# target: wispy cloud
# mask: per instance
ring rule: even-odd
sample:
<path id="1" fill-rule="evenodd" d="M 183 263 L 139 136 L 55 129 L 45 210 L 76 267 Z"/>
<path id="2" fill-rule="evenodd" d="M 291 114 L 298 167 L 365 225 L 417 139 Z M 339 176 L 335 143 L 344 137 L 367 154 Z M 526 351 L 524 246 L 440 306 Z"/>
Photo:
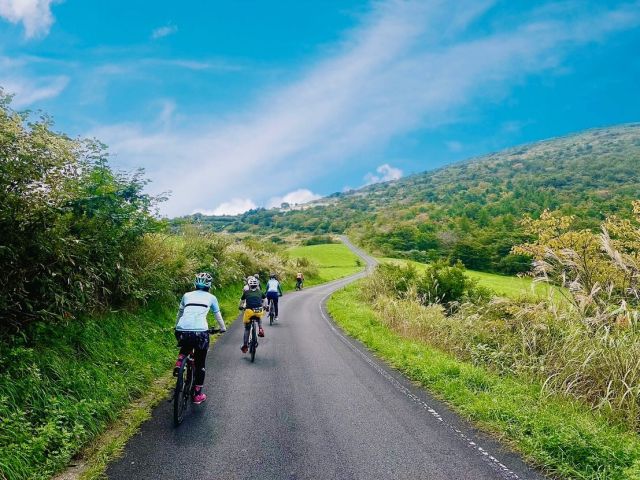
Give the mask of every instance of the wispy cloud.
<path id="1" fill-rule="evenodd" d="M 455 121 L 460 110 L 474 101 L 496 101 L 508 95 L 510 88 L 525 76 L 557 69 L 573 49 L 590 42 L 603 40 L 608 34 L 637 26 L 640 20 L 638 4 L 580 12 L 578 3 L 572 15 L 559 16 L 544 10 L 535 10 L 529 15 L 478 33 L 470 33 L 469 26 L 485 14 L 494 2 L 470 0 L 455 2 L 390 0 L 376 3 L 374 8 L 330 55 L 305 70 L 289 85 L 267 92 L 259 102 L 246 111 L 219 119 L 195 118 L 167 131 L 157 131 L 140 124 L 121 124 L 102 127 L 91 132 L 107 142 L 125 164 L 145 166 L 159 190 L 173 190 L 173 195 L 164 212 L 171 215 L 201 209 L 235 196 L 246 188 L 248 171 L 260 169 L 264 188 L 260 189 L 265 199 L 296 189 L 308 176 L 327 176 L 356 155 L 361 156 L 384 147 L 391 139 L 416 129 L 432 128 Z"/>
<path id="2" fill-rule="evenodd" d="M 69 78 L 63 75 L 59 76 L 34 78 L 19 76 L 13 76 L 3 77 L 0 72 L 0 85 L 5 92 L 14 96 L 12 105 L 16 108 L 23 108 L 31 106 L 37 102 L 58 96 L 65 88 L 69 82 Z"/>
<path id="3" fill-rule="evenodd" d="M 200 213 L 204 215 L 235 215 L 257 208 L 256 204 L 250 199 L 246 198 L 233 198 L 232 200 L 222 203 L 212 210 L 200 209 L 196 209 L 191 213 Z"/>
<path id="4" fill-rule="evenodd" d="M 366 186 L 371 184 L 400 179 L 403 175 L 402 170 L 391 166 L 388 164 L 384 164 L 379 166 L 376 170 L 377 174 L 367 173 L 364 178 Z"/>
<path id="5" fill-rule="evenodd" d="M 0 0 L 0 17 L 14 24 L 22 23 L 25 30 L 25 37 L 30 38 L 48 34 L 50 28 L 53 23 L 54 18 L 51 12 L 51 5 L 55 0 Z"/>
<path id="6" fill-rule="evenodd" d="M 322 197 L 308 189 L 298 189 L 281 196 L 272 197 L 267 204 L 267 208 L 280 207 L 284 203 L 295 205 L 304 204 L 320 198 Z"/>
<path id="7" fill-rule="evenodd" d="M 184 59 L 178 58 L 169 59 L 159 58 L 144 58 L 142 59 L 138 59 L 130 63 L 131 68 L 137 66 L 150 67 L 159 66 L 164 67 L 181 68 L 198 71 L 206 70 L 227 71 L 235 71 L 242 70 L 244 67 L 238 63 L 233 63 L 223 59 L 205 60 Z"/>
<path id="8" fill-rule="evenodd" d="M 154 29 L 150 37 L 155 40 L 161 38 L 177 33 L 178 27 L 174 25 L 167 25 Z"/>

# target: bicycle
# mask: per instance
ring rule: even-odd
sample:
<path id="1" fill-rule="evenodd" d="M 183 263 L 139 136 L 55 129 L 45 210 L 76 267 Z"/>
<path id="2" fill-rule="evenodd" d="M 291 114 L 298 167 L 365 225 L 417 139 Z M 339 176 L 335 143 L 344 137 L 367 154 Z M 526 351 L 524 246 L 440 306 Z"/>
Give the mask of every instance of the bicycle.
<path id="1" fill-rule="evenodd" d="M 173 396 L 173 417 L 175 427 L 179 426 L 182 422 L 189 405 L 189 399 L 193 396 L 195 375 L 194 364 L 194 348 L 182 359 L 179 366 L 176 383 Z M 210 328 L 208 333 L 212 334 L 219 333 L 220 329 Z"/>
<path id="2" fill-rule="evenodd" d="M 269 318 L 270 326 L 274 324 L 275 318 L 275 305 L 273 299 L 269 299 L 268 309 L 269 307 L 268 314 Z"/>
<path id="3" fill-rule="evenodd" d="M 249 344 L 248 345 L 249 347 L 250 359 L 252 363 L 255 361 L 255 357 L 258 344 L 257 335 L 257 327 L 256 323 L 263 311 L 262 307 L 258 308 L 252 309 L 254 313 L 250 318 Z M 245 310 L 245 307 L 240 307 L 240 310 Z"/>

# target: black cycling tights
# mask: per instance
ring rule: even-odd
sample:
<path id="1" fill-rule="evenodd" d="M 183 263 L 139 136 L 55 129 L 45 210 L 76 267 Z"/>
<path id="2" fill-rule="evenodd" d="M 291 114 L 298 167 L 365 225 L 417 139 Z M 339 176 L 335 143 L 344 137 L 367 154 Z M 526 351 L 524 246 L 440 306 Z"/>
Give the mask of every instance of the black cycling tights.
<path id="1" fill-rule="evenodd" d="M 201 386 L 203 385 L 205 377 L 205 365 L 207 353 L 209 346 L 209 332 L 186 332 L 176 331 L 175 334 L 177 340 L 180 347 L 180 354 L 185 355 L 189 354 L 193 348 L 194 352 L 195 384 Z"/>

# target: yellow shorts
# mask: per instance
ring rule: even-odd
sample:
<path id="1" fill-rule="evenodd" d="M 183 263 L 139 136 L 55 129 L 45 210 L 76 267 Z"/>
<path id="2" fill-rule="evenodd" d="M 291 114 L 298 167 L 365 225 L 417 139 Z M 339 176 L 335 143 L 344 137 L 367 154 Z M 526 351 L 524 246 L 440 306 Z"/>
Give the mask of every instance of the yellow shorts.
<path id="1" fill-rule="evenodd" d="M 243 319 L 243 323 L 246 324 L 250 323 L 250 321 L 252 317 L 256 317 L 261 318 L 265 310 L 261 308 L 256 310 L 246 308 L 244 311 Z"/>

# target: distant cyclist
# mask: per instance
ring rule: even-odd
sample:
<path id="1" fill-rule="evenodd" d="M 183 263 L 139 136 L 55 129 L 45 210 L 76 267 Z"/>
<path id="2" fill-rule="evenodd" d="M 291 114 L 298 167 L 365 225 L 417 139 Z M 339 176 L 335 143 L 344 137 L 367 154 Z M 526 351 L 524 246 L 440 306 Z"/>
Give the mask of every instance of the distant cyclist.
<path id="1" fill-rule="evenodd" d="M 266 286 L 266 296 L 267 300 L 272 300 L 274 304 L 275 312 L 275 319 L 277 320 L 279 311 L 278 304 L 279 297 L 283 294 L 280 283 L 277 279 L 277 275 L 275 273 L 271 273 L 270 278 Z"/>
<path id="2" fill-rule="evenodd" d="M 246 282 L 243 289 L 244 291 L 248 291 L 249 290 L 249 286 L 248 283 L 249 279 L 253 277 L 253 278 L 257 279 L 258 283 L 258 288 L 261 289 L 260 285 L 259 274 L 257 273 L 255 274 L 246 278 Z"/>
<path id="3" fill-rule="evenodd" d="M 243 291 L 241 299 L 240 308 L 244 308 L 243 322 L 245 327 L 243 341 L 241 349 L 244 354 L 248 351 L 248 343 L 251 326 L 251 317 L 258 317 L 258 336 L 264 337 L 264 332 L 261 319 L 263 312 L 266 295 L 259 289 L 259 280 L 251 275 L 247 281 L 248 290 Z"/>
<path id="4" fill-rule="evenodd" d="M 205 364 L 209 343 L 209 329 L 207 321 L 207 315 L 210 310 L 215 316 L 221 332 L 226 332 L 226 327 L 216 297 L 209 292 L 212 282 L 212 277 L 209 273 L 203 272 L 197 274 L 194 282 L 195 290 L 184 294 L 180 303 L 176 321 L 175 334 L 180 350 L 173 375 L 177 375 L 177 369 L 186 355 L 194 349 L 195 384 L 193 396 L 193 402 L 198 405 L 207 399 L 202 390 L 205 377 Z"/>
<path id="5" fill-rule="evenodd" d="M 298 290 L 301 290 L 304 282 L 304 277 L 302 272 L 298 272 L 296 276 L 296 287 L 294 287 Z"/>

